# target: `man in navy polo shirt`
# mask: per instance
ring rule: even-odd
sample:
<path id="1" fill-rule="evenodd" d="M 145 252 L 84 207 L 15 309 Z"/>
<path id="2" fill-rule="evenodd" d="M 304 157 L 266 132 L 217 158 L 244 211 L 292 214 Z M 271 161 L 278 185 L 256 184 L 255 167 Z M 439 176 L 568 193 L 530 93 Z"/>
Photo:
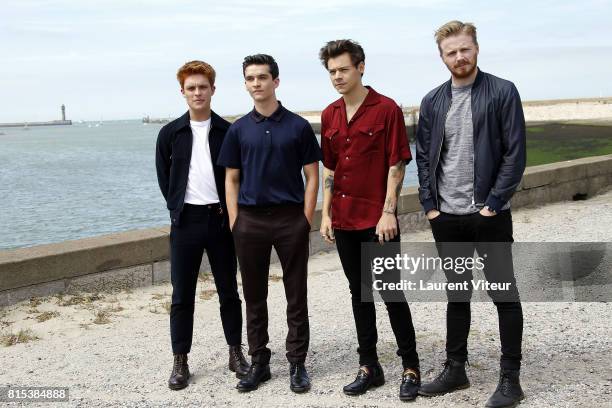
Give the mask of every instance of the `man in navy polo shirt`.
<path id="1" fill-rule="evenodd" d="M 255 390 L 261 382 L 270 379 L 269 363 L 271 352 L 268 348 L 268 319 L 267 302 L 270 255 L 273 246 L 281 261 L 287 305 L 288 334 L 286 340 L 287 358 L 290 363 L 290 389 L 296 393 L 310 390 L 310 380 L 304 365 L 309 343 L 309 325 L 307 301 L 307 267 L 309 251 L 309 235 L 318 192 L 318 162 L 321 158 L 321 152 L 312 128 L 306 120 L 284 108 L 276 98 L 275 91 L 279 84 L 279 70 L 276 61 L 270 55 L 258 54 L 244 58 L 243 71 L 246 88 L 256 105 L 250 113 L 239 119 L 229 128 L 218 159 L 218 164 L 226 167 L 226 194 L 229 218 L 241 271 L 246 310 L 248 343 L 252 364 L 248 373 L 236 386 L 241 393 Z M 306 179 L 306 187 L 302 178 L 302 168 Z"/>
<path id="2" fill-rule="evenodd" d="M 348 279 L 357 334 L 360 369 L 355 380 L 342 389 L 346 395 L 360 395 L 371 387 L 385 384 L 384 374 L 377 355 L 377 335 L 375 306 L 373 302 L 362 301 L 362 288 L 371 290 L 371 286 L 361 280 L 361 244 L 367 242 L 400 241 L 400 233 L 396 214 L 398 198 L 401 191 L 406 165 L 411 160 L 403 113 L 393 100 L 362 84 L 362 77 L 365 67 L 365 56 L 362 46 L 351 40 L 329 41 L 320 51 L 320 60 L 329 73 L 332 84 L 342 97 L 328 106 L 322 113 L 321 122 L 323 161 L 324 196 L 320 234 L 329 243 L 335 242 L 345 274 Z M 404 298 L 390 299 L 383 295 L 392 329 L 398 346 L 397 354 L 402 357 L 403 371 L 399 394 L 400 399 L 406 401 L 415 399 L 420 385 L 419 361 L 416 349 L 414 328 L 409 307 Z"/>

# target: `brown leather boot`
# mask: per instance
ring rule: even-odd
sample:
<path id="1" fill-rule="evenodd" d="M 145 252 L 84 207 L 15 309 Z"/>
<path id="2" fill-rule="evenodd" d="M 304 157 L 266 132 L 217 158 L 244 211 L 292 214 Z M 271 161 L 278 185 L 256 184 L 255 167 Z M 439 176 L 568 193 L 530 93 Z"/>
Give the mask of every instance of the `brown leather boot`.
<path id="1" fill-rule="evenodd" d="M 243 354 L 241 345 L 234 346 L 229 346 L 229 362 L 228 364 L 229 370 L 236 373 L 236 377 L 240 379 L 244 378 L 248 373 L 250 367 L 245 358 Z"/>
<path id="2" fill-rule="evenodd" d="M 190 376 L 189 368 L 187 362 L 188 361 L 187 354 L 174 354 L 174 363 L 172 372 L 169 380 L 168 385 L 171 390 L 179 390 L 184 388 L 188 386 L 188 380 Z"/>

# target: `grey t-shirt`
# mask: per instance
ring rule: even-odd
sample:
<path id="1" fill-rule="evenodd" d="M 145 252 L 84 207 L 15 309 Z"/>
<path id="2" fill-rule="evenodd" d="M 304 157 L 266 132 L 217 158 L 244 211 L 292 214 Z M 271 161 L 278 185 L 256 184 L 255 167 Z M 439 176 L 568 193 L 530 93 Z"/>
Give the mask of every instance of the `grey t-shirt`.
<path id="1" fill-rule="evenodd" d="M 472 84 L 461 87 L 452 86 L 452 102 L 446 117 L 444 140 L 440 157 L 440 166 L 437 181 L 441 212 L 459 215 L 471 214 L 480 210 L 475 204 L 473 191 L 474 181 L 474 154 L 471 97 Z"/>

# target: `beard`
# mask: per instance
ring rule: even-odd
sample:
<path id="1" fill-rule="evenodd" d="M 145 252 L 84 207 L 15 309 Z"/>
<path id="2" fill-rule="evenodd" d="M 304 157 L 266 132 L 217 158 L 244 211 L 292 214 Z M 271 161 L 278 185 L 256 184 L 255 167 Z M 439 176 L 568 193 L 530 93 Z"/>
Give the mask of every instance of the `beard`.
<path id="1" fill-rule="evenodd" d="M 477 67 L 477 61 L 475 57 L 474 60 L 466 63 L 461 66 L 457 67 L 449 67 L 449 69 L 455 78 L 462 79 L 470 77 L 475 71 Z"/>

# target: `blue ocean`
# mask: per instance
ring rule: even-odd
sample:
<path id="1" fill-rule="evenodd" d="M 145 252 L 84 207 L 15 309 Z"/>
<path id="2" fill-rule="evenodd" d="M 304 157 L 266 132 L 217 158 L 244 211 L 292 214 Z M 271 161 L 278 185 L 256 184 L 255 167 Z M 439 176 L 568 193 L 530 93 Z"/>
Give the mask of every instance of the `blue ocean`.
<path id="1" fill-rule="evenodd" d="M 76 123 L 71 126 L 54 126 L 22 128 L 0 128 L 0 249 L 9 249 L 63 241 L 135 229 L 139 229 L 169 224 L 165 203 L 157 185 L 155 166 L 155 143 L 161 124 L 144 124 L 139 120 Z M 404 185 L 417 185 L 416 168 L 413 160 L 408 167 Z"/>

